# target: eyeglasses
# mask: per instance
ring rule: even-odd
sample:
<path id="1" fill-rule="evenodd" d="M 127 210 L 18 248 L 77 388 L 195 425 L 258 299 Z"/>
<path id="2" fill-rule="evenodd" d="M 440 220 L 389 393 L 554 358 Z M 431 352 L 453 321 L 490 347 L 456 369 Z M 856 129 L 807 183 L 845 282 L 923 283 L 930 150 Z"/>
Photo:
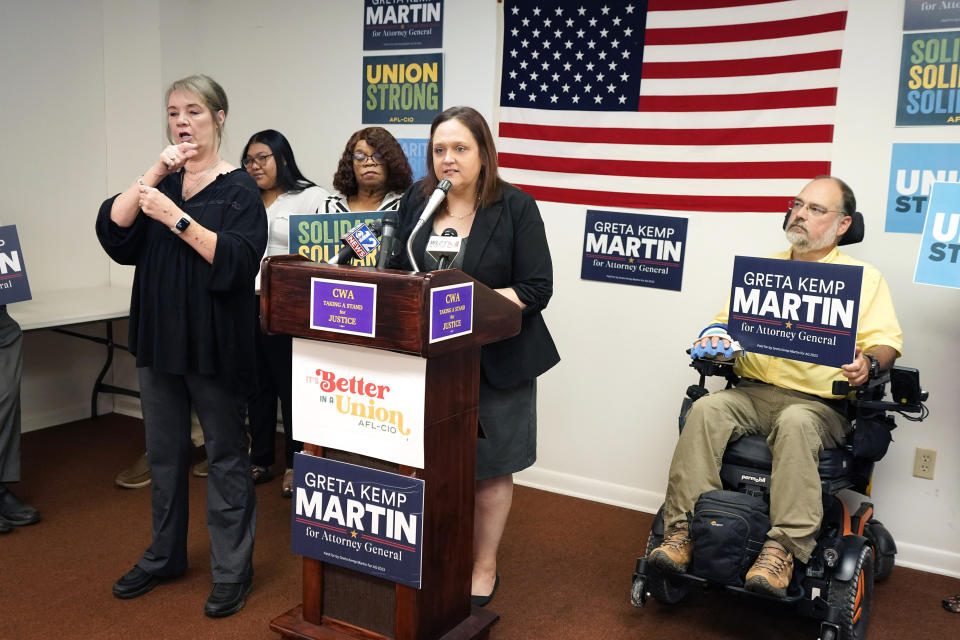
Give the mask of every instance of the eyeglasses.
<path id="1" fill-rule="evenodd" d="M 814 204 L 805 203 L 799 198 L 788 200 L 788 206 L 791 213 L 795 213 L 805 208 L 806 208 L 815 216 L 819 217 L 827 214 L 828 213 L 846 213 L 838 210 L 829 210 Z"/>
<path id="2" fill-rule="evenodd" d="M 246 168 L 255 163 L 260 167 L 264 166 L 267 159 L 273 157 L 273 154 L 264 154 L 253 157 L 249 156 L 243 158 L 242 163 L 245 169 Z"/>
<path id="3" fill-rule="evenodd" d="M 376 164 L 382 164 L 383 160 L 383 156 L 379 152 L 375 152 L 372 154 L 366 154 L 359 152 L 354 152 L 352 155 L 355 162 L 359 164 L 364 164 L 368 158 Z"/>

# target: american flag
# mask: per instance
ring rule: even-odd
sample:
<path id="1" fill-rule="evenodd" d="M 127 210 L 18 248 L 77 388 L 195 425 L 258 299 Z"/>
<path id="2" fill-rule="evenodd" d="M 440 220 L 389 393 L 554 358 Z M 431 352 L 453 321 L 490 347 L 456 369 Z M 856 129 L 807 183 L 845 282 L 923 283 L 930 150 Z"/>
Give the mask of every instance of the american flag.
<path id="1" fill-rule="evenodd" d="M 810 177 L 830 173 L 831 146 L 847 0 L 504 0 L 502 71 L 498 134 L 500 175 L 540 200 L 598 206 L 690 211 L 783 212 L 787 201 Z"/>

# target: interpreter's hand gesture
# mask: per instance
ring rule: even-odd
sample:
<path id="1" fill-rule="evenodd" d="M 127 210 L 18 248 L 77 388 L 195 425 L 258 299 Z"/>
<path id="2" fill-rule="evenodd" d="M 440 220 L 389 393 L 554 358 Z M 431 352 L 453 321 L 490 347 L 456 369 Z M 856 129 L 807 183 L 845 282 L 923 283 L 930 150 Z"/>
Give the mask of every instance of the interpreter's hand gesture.
<path id="1" fill-rule="evenodd" d="M 139 208 L 148 216 L 168 226 L 172 226 L 179 218 L 181 213 L 174 203 L 164 194 L 155 188 L 143 185 L 139 187 Z"/>
<path id="2" fill-rule="evenodd" d="M 197 155 L 197 144 L 190 142 L 186 142 L 167 146 L 159 156 L 158 161 L 165 169 L 166 173 L 172 173 L 180 170 L 188 160 Z"/>

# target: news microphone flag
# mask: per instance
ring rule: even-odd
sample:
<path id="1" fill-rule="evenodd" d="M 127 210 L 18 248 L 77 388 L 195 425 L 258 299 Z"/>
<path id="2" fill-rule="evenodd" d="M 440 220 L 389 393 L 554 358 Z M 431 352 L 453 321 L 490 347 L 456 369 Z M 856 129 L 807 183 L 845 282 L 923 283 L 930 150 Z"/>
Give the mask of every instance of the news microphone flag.
<path id="1" fill-rule="evenodd" d="M 847 5 L 845 0 L 770 1 L 766 0 L 611 0 L 596 2 L 557 0 L 505 0 L 497 159 L 502 177 L 540 200 L 598 206 L 691 211 L 782 212 L 784 202 L 813 177 L 830 173 L 836 99 Z"/>
<path id="2" fill-rule="evenodd" d="M 359 223 L 354 227 L 342 238 L 342 242 L 351 247 L 357 258 L 362 260 L 379 246 L 379 242 L 376 236 L 367 225 L 363 223 Z"/>

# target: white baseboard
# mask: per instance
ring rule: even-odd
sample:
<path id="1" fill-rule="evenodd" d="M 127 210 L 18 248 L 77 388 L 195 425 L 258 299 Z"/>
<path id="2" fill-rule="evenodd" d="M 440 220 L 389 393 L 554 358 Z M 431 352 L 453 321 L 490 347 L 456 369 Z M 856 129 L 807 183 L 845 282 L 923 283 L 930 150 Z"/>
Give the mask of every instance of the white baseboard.
<path id="1" fill-rule="evenodd" d="M 514 475 L 514 481 L 520 485 L 652 514 L 656 513 L 663 501 L 663 494 L 575 475 L 543 469 L 534 466 Z M 896 565 L 931 573 L 960 578 L 960 554 L 903 542 L 897 541 Z"/>
<path id="2" fill-rule="evenodd" d="M 43 411 L 31 410 L 29 414 L 22 417 L 21 432 L 25 433 L 75 421 L 90 418 L 90 404 L 86 402 L 70 406 L 62 406 Z M 100 407 L 101 412 L 105 408 Z M 105 411 L 111 411 L 108 407 Z"/>

